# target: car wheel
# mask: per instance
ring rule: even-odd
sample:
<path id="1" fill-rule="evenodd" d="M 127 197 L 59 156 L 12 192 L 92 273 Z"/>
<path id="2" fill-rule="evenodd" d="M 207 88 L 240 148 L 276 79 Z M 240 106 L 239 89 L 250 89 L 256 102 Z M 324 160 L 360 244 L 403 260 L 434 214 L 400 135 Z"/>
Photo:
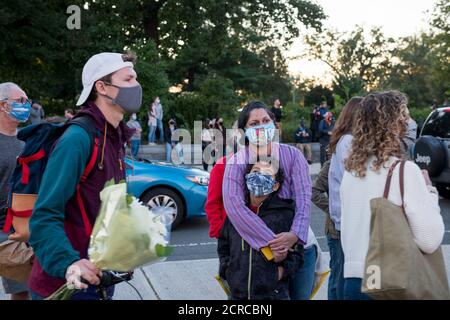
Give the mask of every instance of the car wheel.
<path id="1" fill-rule="evenodd" d="M 421 136 L 416 142 L 413 151 L 414 158 L 414 162 L 422 169 L 426 169 L 431 177 L 436 177 L 440 175 L 445 166 L 446 160 L 446 149 L 439 139 L 431 136 Z"/>
<path id="2" fill-rule="evenodd" d="M 141 198 L 141 201 L 151 209 L 158 207 L 166 207 L 174 209 L 174 213 L 172 221 L 172 229 L 176 229 L 184 219 L 185 215 L 185 210 L 183 202 L 179 195 L 175 192 L 167 188 L 156 188 L 145 192 Z"/>
<path id="3" fill-rule="evenodd" d="M 450 185 L 445 185 L 439 184 L 441 185 L 437 185 L 436 187 L 439 193 L 439 195 L 447 199 L 450 199 Z"/>

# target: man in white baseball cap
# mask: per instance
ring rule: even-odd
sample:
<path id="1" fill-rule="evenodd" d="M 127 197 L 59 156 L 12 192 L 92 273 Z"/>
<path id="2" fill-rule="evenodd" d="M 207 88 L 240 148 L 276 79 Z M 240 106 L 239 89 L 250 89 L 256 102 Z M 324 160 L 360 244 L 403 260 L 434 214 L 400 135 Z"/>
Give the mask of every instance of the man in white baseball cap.
<path id="1" fill-rule="evenodd" d="M 100 283 L 101 272 L 88 258 L 88 247 L 91 231 L 97 217 L 101 203 L 99 195 L 106 182 L 112 179 L 117 183 L 125 179 L 124 146 L 134 133 L 122 120 L 125 113 L 136 113 L 141 106 L 142 88 L 136 79 L 137 75 L 133 67 L 135 57 L 129 54 L 109 53 L 100 53 L 91 57 L 84 66 L 82 76 L 83 90 L 77 104 L 82 107 L 75 117 L 75 121 L 83 122 L 84 126 L 71 124 L 74 120 L 68 121 L 68 127 L 59 139 L 49 157 L 40 187 L 43 192 L 39 192 L 30 222 L 30 241 L 36 257 L 29 283 L 32 299 L 42 299 L 48 297 L 66 282 L 82 290 L 75 294 L 71 299 L 84 300 L 99 300 L 96 286 Z M 107 294 L 110 298 L 114 293 L 114 288 L 109 286 Z M 81 277 L 90 285 L 83 283 Z"/>
<path id="2" fill-rule="evenodd" d="M 140 85 L 137 81 L 137 75 L 133 68 L 135 57 L 129 54 L 124 55 L 116 53 L 101 53 L 93 56 L 88 60 L 83 69 L 82 76 L 83 90 L 77 102 L 77 106 L 82 105 L 89 101 L 94 101 L 101 110 L 109 114 L 109 108 L 115 108 L 123 115 L 126 112 L 131 114 L 139 111 L 142 101 L 142 89 Z"/>

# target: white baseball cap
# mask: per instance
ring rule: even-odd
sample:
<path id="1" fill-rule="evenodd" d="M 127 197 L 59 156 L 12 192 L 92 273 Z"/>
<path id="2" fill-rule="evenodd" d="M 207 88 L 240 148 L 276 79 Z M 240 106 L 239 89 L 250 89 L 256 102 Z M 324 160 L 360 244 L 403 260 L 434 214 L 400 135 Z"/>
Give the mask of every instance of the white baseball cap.
<path id="1" fill-rule="evenodd" d="M 76 104 L 78 106 L 82 105 L 88 98 L 94 84 L 98 80 L 107 75 L 115 72 L 123 68 L 128 67 L 133 67 L 133 63 L 128 61 L 124 62 L 122 58 L 122 54 L 105 52 L 104 53 L 100 53 L 93 56 L 87 61 L 83 68 L 82 75 L 83 90 Z"/>

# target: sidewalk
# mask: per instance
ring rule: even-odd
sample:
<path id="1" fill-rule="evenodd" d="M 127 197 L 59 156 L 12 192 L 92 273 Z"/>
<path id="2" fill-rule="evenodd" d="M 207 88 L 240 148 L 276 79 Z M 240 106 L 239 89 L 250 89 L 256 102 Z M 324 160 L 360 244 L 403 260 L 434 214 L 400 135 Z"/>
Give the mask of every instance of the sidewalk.
<path id="1" fill-rule="evenodd" d="M 137 270 L 134 278 L 131 282 L 136 288 L 142 296 L 144 300 L 217 300 L 226 299 L 226 296 L 214 278 L 217 273 L 218 267 L 218 259 L 205 259 L 201 260 L 173 261 L 159 263 Z M 140 300 L 139 296 L 129 285 L 122 283 L 116 287 L 116 293 L 114 297 L 117 300 Z M 446 262 L 448 279 L 450 277 L 450 245 L 442 245 L 443 251 Z M 327 300 L 327 282 L 325 282 L 319 291 L 314 300 Z M 3 290 L 0 288 L 0 301 L 8 298 L 3 294 Z M 327 260 L 330 255 L 326 252 Z"/>
<path id="2" fill-rule="evenodd" d="M 179 300 L 217 300 L 226 299 L 226 296 L 214 278 L 217 273 L 218 267 L 218 259 L 207 259 L 203 260 L 175 261 L 161 263 L 152 265 L 143 269 L 141 273 L 131 282 L 134 284 L 147 282 L 147 287 L 151 289 L 145 291 L 146 296 L 142 295 L 144 299 Z M 139 298 L 135 292 L 125 284 L 121 284 L 118 288 L 115 299 L 130 299 L 134 300 Z M 450 280 L 450 245 L 443 245 L 443 251 L 447 268 L 447 275 Z M 314 300 L 327 300 L 327 292 L 328 280 L 321 287 Z M 329 253 L 325 252 L 327 260 L 329 260 Z"/>

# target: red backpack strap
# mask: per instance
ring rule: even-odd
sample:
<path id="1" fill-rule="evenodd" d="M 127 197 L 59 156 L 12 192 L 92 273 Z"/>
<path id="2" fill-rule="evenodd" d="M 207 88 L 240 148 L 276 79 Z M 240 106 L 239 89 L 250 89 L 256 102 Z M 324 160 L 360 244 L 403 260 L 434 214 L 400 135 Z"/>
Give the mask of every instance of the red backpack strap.
<path id="1" fill-rule="evenodd" d="M 86 167 L 81 178 L 77 186 L 77 190 L 76 194 L 77 200 L 81 213 L 85 229 L 86 235 L 90 236 L 92 232 L 92 226 L 89 220 L 80 191 L 81 187 L 81 184 L 85 182 L 90 173 L 94 167 L 98 158 L 99 140 L 98 138 L 94 138 L 94 146 L 91 158 Z"/>
<path id="2" fill-rule="evenodd" d="M 22 165 L 22 178 L 21 183 L 24 184 L 28 184 L 29 182 L 29 173 L 30 173 L 28 164 L 31 162 L 39 160 L 45 157 L 46 154 L 44 149 L 41 149 L 36 153 L 32 155 L 25 157 L 18 157 L 17 162 Z"/>
<path id="3" fill-rule="evenodd" d="M 3 229 L 3 232 L 8 233 L 9 233 L 11 226 L 12 226 L 13 216 L 25 218 L 27 218 L 31 217 L 32 213 L 32 209 L 28 210 L 18 211 L 13 210 L 12 208 L 8 208 L 5 222 Z"/>

